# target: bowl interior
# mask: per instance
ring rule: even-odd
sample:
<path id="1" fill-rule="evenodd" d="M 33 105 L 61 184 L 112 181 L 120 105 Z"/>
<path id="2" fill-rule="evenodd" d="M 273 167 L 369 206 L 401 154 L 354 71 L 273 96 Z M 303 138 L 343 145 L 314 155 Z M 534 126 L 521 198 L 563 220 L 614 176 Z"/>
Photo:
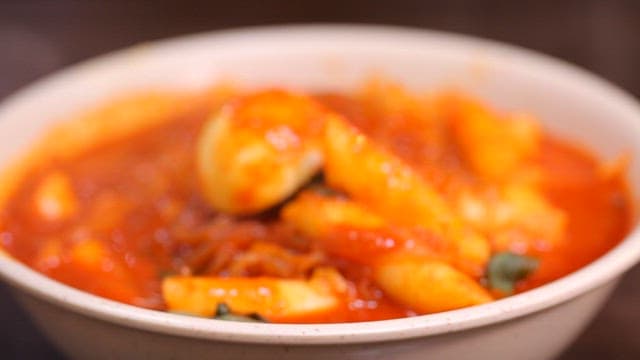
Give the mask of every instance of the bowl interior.
<path id="1" fill-rule="evenodd" d="M 640 193 L 640 118 L 640 109 L 632 98 L 599 79 L 564 63 L 523 50 L 486 41 L 442 33 L 373 27 L 329 26 L 271 28 L 197 35 L 161 42 L 141 45 L 79 65 L 45 79 L 7 99 L 0 107 L 0 164 L 5 164 L 31 144 L 49 124 L 117 95 L 145 89 L 199 89 L 220 81 L 230 80 L 246 87 L 281 86 L 303 89 L 349 91 L 371 76 L 380 75 L 402 83 L 413 90 L 428 91 L 455 88 L 475 94 L 505 110 L 525 110 L 536 115 L 550 132 L 586 145 L 606 159 L 628 150 L 633 159 L 629 175 L 634 194 Z M 300 325 L 279 325 L 278 336 L 290 336 L 291 342 L 349 340 L 358 341 L 369 340 L 372 334 L 384 334 L 386 339 L 443 332 L 503 320 L 564 301 L 617 276 L 636 261 L 639 253 L 638 239 L 632 235 L 627 241 L 596 263 L 566 278 L 530 292 L 491 304 L 423 317 L 385 321 L 386 326 L 373 328 L 366 324 Z M 88 295 L 49 280 L 4 257 L 0 257 L 0 274 L 16 286 L 84 313 L 114 321 L 171 332 L 199 336 L 244 338 L 238 341 L 262 341 L 270 335 L 263 325 L 227 324 L 222 331 L 216 321 L 196 319 L 138 309 Z M 315 330 L 316 341 L 303 336 L 312 326 Z"/>

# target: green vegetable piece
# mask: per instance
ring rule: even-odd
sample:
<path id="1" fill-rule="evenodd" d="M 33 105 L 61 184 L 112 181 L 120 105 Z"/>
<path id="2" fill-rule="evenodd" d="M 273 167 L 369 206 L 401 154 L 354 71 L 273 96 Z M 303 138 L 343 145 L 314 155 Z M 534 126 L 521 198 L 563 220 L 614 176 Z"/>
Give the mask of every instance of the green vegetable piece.
<path id="1" fill-rule="evenodd" d="M 225 303 L 219 303 L 216 308 L 216 312 L 215 315 L 216 317 L 229 315 L 231 314 L 231 310 L 227 304 Z"/>
<path id="2" fill-rule="evenodd" d="M 489 262 L 487 274 L 489 287 L 500 291 L 508 295 L 513 293 L 517 282 L 525 278 L 538 268 L 539 262 L 537 259 L 528 256 L 520 255 L 508 252 L 501 252 L 493 255 Z"/>
<path id="3" fill-rule="evenodd" d="M 336 190 L 329 187 L 326 182 L 324 175 L 321 173 L 312 178 L 312 179 L 302 190 L 309 190 L 319 195 L 330 197 L 338 196 L 342 196 L 343 194 Z"/>
<path id="4" fill-rule="evenodd" d="M 241 315 L 233 314 L 231 310 L 228 305 L 224 303 L 219 303 L 216 309 L 216 312 L 213 319 L 232 321 L 251 322 L 266 322 L 266 320 L 256 313 L 251 314 L 247 315 Z"/>

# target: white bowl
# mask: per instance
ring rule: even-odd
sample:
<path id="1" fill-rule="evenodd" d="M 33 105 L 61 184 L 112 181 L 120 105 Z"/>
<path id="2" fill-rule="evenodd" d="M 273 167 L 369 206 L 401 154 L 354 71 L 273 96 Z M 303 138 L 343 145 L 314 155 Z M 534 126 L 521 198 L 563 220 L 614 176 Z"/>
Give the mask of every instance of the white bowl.
<path id="1" fill-rule="evenodd" d="M 279 85 L 309 89 L 350 90 L 375 72 L 399 81 L 414 89 L 434 89 L 456 86 L 479 96 L 504 109 L 527 109 L 540 117 L 548 130 L 565 138 L 578 140 L 606 158 L 627 149 L 634 159 L 629 174 L 633 193 L 640 194 L 640 107 L 631 97 L 609 84 L 571 65 L 532 52 L 484 40 L 435 32 L 371 26 L 286 26 L 211 33 L 140 45 L 78 65 L 44 79 L 10 97 L 0 107 L 0 164 L 4 164 L 28 147 L 50 123 L 123 92 L 142 89 L 200 88 L 229 77 L 247 86 Z M 431 315 L 384 321 L 342 324 L 302 325 L 237 323 L 195 318 L 137 308 L 90 295 L 49 279 L 6 256 L 0 256 L 0 275 L 15 289 L 15 293 L 45 333 L 66 353 L 78 359 L 97 358 L 166 359 L 214 357 L 240 359 L 324 359 L 335 358 L 362 359 L 547 359 L 559 354 L 591 319 L 623 275 L 640 258 L 640 239 L 637 228 L 618 246 L 593 263 L 568 276 L 537 289 L 485 305 Z"/>

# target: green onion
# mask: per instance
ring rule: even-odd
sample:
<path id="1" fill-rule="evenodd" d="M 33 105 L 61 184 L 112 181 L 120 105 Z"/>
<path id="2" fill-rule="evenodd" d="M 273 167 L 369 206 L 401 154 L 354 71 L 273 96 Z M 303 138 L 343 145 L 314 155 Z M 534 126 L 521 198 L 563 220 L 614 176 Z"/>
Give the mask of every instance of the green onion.
<path id="1" fill-rule="evenodd" d="M 244 315 L 233 314 L 231 310 L 228 305 L 224 303 L 219 303 L 216 309 L 216 312 L 213 319 L 232 321 L 249 322 L 266 322 L 266 320 L 256 313 Z"/>
<path id="2" fill-rule="evenodd" d="M 489 262 L 487 272 L 488 279 L 488 284 L 490 288 L 498 290 L 508 295 L 513 293 L 517 282 L 525 278 L 538 268 L 539 262 L 537 259 L 531 257 L 508 252 L 501 252 L 493 255 Z"/>

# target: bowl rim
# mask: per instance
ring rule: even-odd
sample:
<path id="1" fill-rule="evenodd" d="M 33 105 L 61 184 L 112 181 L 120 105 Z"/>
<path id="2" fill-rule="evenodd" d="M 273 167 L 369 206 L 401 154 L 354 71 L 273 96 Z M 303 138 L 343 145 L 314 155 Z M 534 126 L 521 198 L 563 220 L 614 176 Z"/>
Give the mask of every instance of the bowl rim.
<path id="1" fill-rule="evenodd" d="M 133 328 L 179 336 L 242 343 L 314 345 L 342 343 L 359 343 L 398 340 L 455 332 L 522 317 L 568 301 L 612 281 L 634 265 L 640 258 L 640 228 L 636 225 L 621 243 L 588 265 L 562 278 L 527 292 L 486 304 L 446 312 L 398 319 L 351 323 L 325 324 L 272 324 L 229 322 L 197 318 L 140 308 L 99 297 L 71 287 L 46 277 L 9 256 L 0 256 L 0 277 L 13 286 L 31 295 L 82 315 Z M 337 24 L 289 25 L 262 26 L 200 33 L 145 43 L 145 48 L 178 48 L 186 44 L 261 40 L 299 41 L 309 36 L 313 37 L 359 39 L 372 36 L 378 40 L 412 42 L 416 44 L 430 42 L 456 47 L 482 48 L 484 52 L 510 57 L 515 62 L 523 62 L 581 84 L 630 117 L 640 118 L 640 106 L 633 97 L 605 80 L 564 61 L 526 49 L 490 40 L 445 32 L 392 26 Z M 74 75 L 96 71 L 114 62 L 123 61 L 131 47 L 97 57 L 66 68 L 29 85 L 0 102 L 0 122 L 16 104 L 27 101 L 34 94 Z"/>

